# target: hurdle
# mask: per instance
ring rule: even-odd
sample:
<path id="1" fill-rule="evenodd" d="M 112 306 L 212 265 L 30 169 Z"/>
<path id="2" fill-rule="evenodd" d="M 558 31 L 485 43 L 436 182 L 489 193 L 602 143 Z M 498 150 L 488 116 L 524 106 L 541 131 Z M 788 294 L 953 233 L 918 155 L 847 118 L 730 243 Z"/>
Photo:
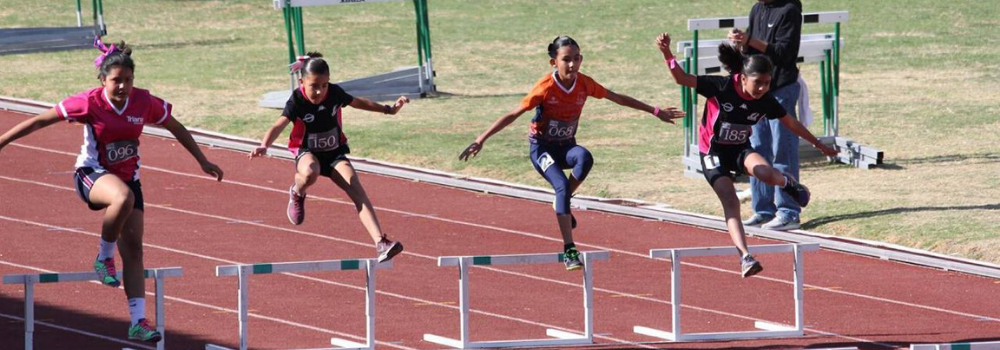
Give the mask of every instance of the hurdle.
<path id="1" fill-rule="evenodd" d="M 24 284 L 25 292 L 25 339 L 24 350 L 33 350 L 33 338 L 35 318 L 34 313 L 34 285 L 40 283 L 77 282 L 100 281 L 96 272 L 66 272 L 62 273 L 23 274 L 13 275 L 4 275 L 2 284 Z M 155 278 L 156 329 L 163 337 L 157 344 L 157 350 L 164 350 L 166 337 L 165 330 L 164 289 L 165 277 L 182 277 L 182 267 L 171 267 L 167 268 L 149 269 L 144 270 L 144 279 Z M 119 270 L 117 278 L 121 279 L 122 274 Z"/>
<path id="2" fill-rule="evenodd" d="M 374 259 L 353 259 L 351 260 L 336 260 L 293 262 L 265 263 L 234 265 L 222 265 L 216 267 L 216 277 L 233 276 L 238 276 L 238 288 L 239 350 L 247 350 L 248 346 L 248 276 L 253 275 L 280 273 L 331 271 L 364 270 L 366 274 L 366 340 L 364 344 L 338 338 L 331 338 L 331 344 L 338 347 L 321 349 L 352 350 L 373 350 L 375 343 L 374 335 L 375 329 L 375 270 L 392 268 L 391 260 L 380 264 Z M 205 350 L 234 350 L 229 348 L 213 344 L 206 344 Z M 312 350 L 322 350 L 318 348 Z"/>
<path id="3" fill-rule="evenodd" d="M 345 91 L 354 96 L 365 97 L 377 101 L 392 100 L 402 95 L 412 99 L 422 98 L 437 90 L 433 82 L 435 74 L 432 61 L 430 32 L 427 0 L 413 0 L 416 21 L 417 45 L 417 66 L 403 67 L 390 72 L 367 77 L 337 82 Z M 405 0 L 272 0 L 274 8 L 283 12 L 285 30 L 287 35 L 289 65 L 294 64 L 297 56 L 306 55 L 302 7 L 340 5 L 344 4 L 386 2 L 401 2 Z M 261 107 L 283 109 L 291 93 L 298 85 L 296 72 L 289 72 L 290 89 L 265 93 L 257 104 Z"/>
<path id="4" fill-rule="evenodd" d="M 993 341 L 989 342 L 958 342 L 952 343 L 930 344 L 911 344 L 910 350 L 1000 350 L 1000 341 Z"/>
<path id="5" fill-rule="evenodd" d="M 640 326 L 634 326 L 633 331 L 636 333 L 677 342 L 686 341 L 717 340 L 738 340 L 768 338 L 800 337 L 804 335 L 803 292 L 803 252 L 819 250 L 819 243 L 810 244 L 784 244 L 749 246 L 749 250 L 751 254 L 784 253 L 790 252 L 794 254 L 794 280 L 795 326 L 790 326 L 770 322 L 756 321 L 754 326 L 761 331 L 728 332 L 708 333 L 682 333 L 681 320 L 681 261 L 683 257 L 699 257 L 728 255 L 737 256 L 740 252 L 734 247 L 717 247 L 650 250 L 650 259 L 665 258 L 671 260 L 671 307 L 672 323 L 671 332 Z"/>
<path id="6" fill-rule="evenodd" d="M 459 266 L 459 281 L 460 339 L 454 339 L 432 334 L 424 334 L 423 339 L 426 341 L 460 349 L 559 346 L 593 344 L 593 273 L 591 262 L 609 259 L 609 251 L 590 251 L 579 254 L 584 265 L 583 272 L 584 316 L 585 331 L 582 335 L 555 329 L 547 329 L 546 333 L 551 339 L 508 340 L 504 341 L 470 341 L 469 312 L 469 269 L 474 266 L 522 265 L 529 264 L 563 263 L 565 257 L 563 253 L 551 253 L 481 256 L 446 256 L 438 258 L 438 267 Z"/>
<path id="7" fill-rule="evenodd" d="M 76 26 L 20 28 L 0 28 L 0 55 L 18 54 L 91 48 L 95 37 L 103 36 L 107 33 L 103 12 L 103 0 L 92 0 L 93 25 L 84 26 L 81 0 L 76 0 Z"/>

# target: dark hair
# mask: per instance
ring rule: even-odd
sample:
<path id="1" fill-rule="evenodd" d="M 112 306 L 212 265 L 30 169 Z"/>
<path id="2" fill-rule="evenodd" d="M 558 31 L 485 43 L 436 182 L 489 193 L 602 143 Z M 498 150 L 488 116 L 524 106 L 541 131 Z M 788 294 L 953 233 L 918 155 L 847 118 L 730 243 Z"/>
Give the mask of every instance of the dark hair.
<path id="1" fill-rule="evenodd" d="M 554 39 L 548 46 L 548 53 L 550 58 L 554 59 L 557 57 L 559 49 L 566 46 L 573 46 L 579 49 L 579 46 L 575 40 L 567 36 L 559 36 Z"/>
<path id="2" fill-rule="evenodd" d="M 126 68 L 134 72 L 135 68 L 134 62 L 130 56 L 132 52 L 132 48 L 123 41 L 120 41 L 118 44 L 114 45 L 115 49 L 113 52 L 108 53 L 100 64 L 98 78 L 102 79 L 108 75 L 113 67 Z"/>
<path id="3" fill-rule="evenodd" d="M 321 53 L 317 52 L 310 52 L 306 55 L 310 57 L 304 61 L 301 70 L 304 76 L 307 75 L 326 75 L 330 74 L 330 69 L 328 64 Z"/>
<path id="4" fill-rule="evenodd" d="M 735 44 L 729 41 L 725 41 L 718 46 L 718 59 L 730 74 L 737 74 L 742 73 L 749 76 L 753 76 L 761 74 L 772 74 L 773 70 L 773 64 L 769 58 L 763 55 L 758 55 L 744 56 L 742 52 L 737 48 Z"/>

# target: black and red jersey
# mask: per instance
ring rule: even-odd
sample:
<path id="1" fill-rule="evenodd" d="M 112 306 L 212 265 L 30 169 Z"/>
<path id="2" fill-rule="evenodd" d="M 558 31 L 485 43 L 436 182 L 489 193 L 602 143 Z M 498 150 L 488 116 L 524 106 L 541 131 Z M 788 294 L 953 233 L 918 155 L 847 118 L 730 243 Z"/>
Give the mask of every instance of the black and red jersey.
<path id="1" fill-rule="evenodd" d="M 762 119 L 775 119 L 784 117 L 787 113 L 770 92 L 759 99 L 754 99 L 749 95 L 743 92 L 739 82 L 739 74 L 727 76 L 697 76 L 697 93 L 707 98 L 705 109 L 699 128 L 699 152 L 708 154 L 712 148 L 720 145 L 725 146 L 735 146 L 748 144 L 752 130 L 752 126 Z"/>
<path id="2" fill-rule="evenodd" d="M 325 97 L 320 104 L 313 104 L 306 99 L 301 88 L 293 90 L 281 115 L 292 121 L 293 125 L 288 147 L 293 154 L 297 154 L 300 148 L 304 151 L 323 152 L 336 150 L 342 145 L 347 145 L 347 138 L 343 131 L 342 122 L 342 107 L 349 105 L 355 99 L 336 84 L 331 84 Z"/>

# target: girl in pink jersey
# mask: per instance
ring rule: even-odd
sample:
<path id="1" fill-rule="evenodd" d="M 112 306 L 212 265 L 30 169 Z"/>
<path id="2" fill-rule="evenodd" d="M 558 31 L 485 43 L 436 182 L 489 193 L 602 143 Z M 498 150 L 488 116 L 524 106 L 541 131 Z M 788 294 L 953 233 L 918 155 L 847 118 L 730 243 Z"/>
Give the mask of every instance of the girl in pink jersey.
<path id="1" fill-rule="evenodd" d="M 697 93 L 707 98 L 704 114 L 699 124 L 699 148 L 704 176 L 722 203 L 727 226 L 732 239 L 741 256 L 742 277 L 749 277 L 762 271 L 762 266 L 749 252 L 746 244 L 744 228 L 740 218 L 740 203 L 733 184 L 734 177 L 745 173 L 773 186 L 780 186 L 804 208 L 808 203 L 810 194 L 806 187 L 798 183 L 796 179 L 777 170 L 751 148 L 749 139 L 753 125 L 764 119 L 778 119 L 782 125 L 811 143 L 827 156 L 835 156 L 837 152 L 819 141 L 801 124 L 783 108 L 769 91 L 773 64 L 765 55 L 744 56 L 732 43 L 724 43 L 719 46 L 719 59 L 732 75 L 726 76 L 695 76 L 687 74 L 678 65 L 670 49 L 670 35 L 663 33 L 656 40 L 672 76 L 679 85 L 695 88 Z"/>
<path id="2" fill-rule="evenodd" d="M 265 135 L 260 146 L 250 153 L 249 159 L 265 155 L 267 150 L 288 124 L 294 122 L 288 148 L 295 156 L 296 170 L 293 183 L 289 190 L 289 200 L 286 213 L 289 220 L 294 226 L 303 223 L 306 190 L 314 184 L 319 176 L 328 177 L 349 196 L 355 205 L 359 218 L 375 243 L 378 262 L 386 261 L 403 251 L 403 244 L 389 240 L 382 230 L 372 205 L 347 155 L 350 151 L 342 123 L 342 107 L 348 106 L 358 109 L 395 115 L 410 99 L 401 95 L 393 106 L 379 104 L 364 98 L 351 96 L 338 85 L 330 83 L 330 70 L 328 64 L 321 54 L 313 52 L 301 59 L 292 69 L 301 71 L 300 88 L 293 91 L 281 115 Z"/>
<path id="3" fill-rule="evenodd" d="M 552 185 L 555 193 L 553 206 L 564 245 L 564 262 L 567 270 L 576 270 L 583 267 L 572 237 L 572 231 L 576 226 L 576 221 L 570 210 L 570 198 L 586 178 L 593 164 L 593 157 L 587 149 L 577 144 L 575 136 L 583 107 L 588 97 L 609 100 L 623 106 L 650 113 L 661 120 L 673 124 L 672 120 L 683 116 L 683 112 L 670 108 L 661 110 L 626 95 L 607 90 L 593 79 L 579 72 L 583 57 L 576 41 L 567 36 L 559 36 L 548 45 L 549 63 L 554 70 L 542 77 L 518 106 L 498 119 L 460 154 L 459 158 L 465 161 L 479 153 L 487 139 L 512 123 L 524 113 L 530 110 L 536 111 L 529 127 L 530 159 L 536 171 Z M 567 169 L 571 169 L 570 178 L 563 171 Z"/>
<path id="4" fill-rule="evenodd" d="M 130 56 L 132 50 L 123 43 L 107 47 L 97 40 L 96 45 L 104 51 L 95 61 L 102 86 L 85 91 L 61 101 L 57 106 L 17 125 L 0 137 L 0 150 L 8 144 L 33 132 L 62 120 L 84 124 L 84 142 L 76 162 L 75 181 L 79 196 L 93 210 L 105 210 L 98 255 L 94 267 L 102 283 L 115 287 L 120 286 L 113 258 L 116 244 L 120 249 L 123 262 L 123 278 L 132 323 L 128 331 L 128 338 L 157 343 L 162 337 L 145 318 L 145 290 L 142 242 L 144 227 L 144 206 L 139 175 L 139 138 L 145 124 L 156 124 L 170 131 L 198 162 L 204 172 L 222 181 L 223 173 L 219 167 L 208 161 L 184 126 L 172 117 L 170 104 L 142 89 L 133 87 L 135 65 Z"/>

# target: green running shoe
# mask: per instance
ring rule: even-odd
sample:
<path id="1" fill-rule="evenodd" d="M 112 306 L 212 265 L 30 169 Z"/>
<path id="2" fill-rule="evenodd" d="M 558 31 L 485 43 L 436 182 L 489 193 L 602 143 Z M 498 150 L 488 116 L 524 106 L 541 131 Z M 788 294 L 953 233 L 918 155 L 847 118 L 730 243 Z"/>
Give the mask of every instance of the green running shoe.
<path id="1" fill-rule="evenodd" d="M 130 339 L 143 341 L 153 343 L 159 342 L 162 338 L 161 334 L 149 325 L 147 318 L 139 319 L 139 322 L 129 328 L 128 333 L 128 338 Z"/>
<path id="2" fill-rule="evenodd" d="M 113 258 L 110 257 L 103 260 L 96 260 L 94 264 L 94 269 L 100 279 L 101 283 L 116 288 L 120 286 L 120 282 L 117 277 L 117 274 Z"/>
<path id="3" fill-rule="evenodd" d="M 564 254 L 564 260 L 565 266 L 568 271 L 576 270 L 580 269 L 584 267 L 583 263 L 579 259 L 579 253 L 575 247 L 567 248 Z"/>

